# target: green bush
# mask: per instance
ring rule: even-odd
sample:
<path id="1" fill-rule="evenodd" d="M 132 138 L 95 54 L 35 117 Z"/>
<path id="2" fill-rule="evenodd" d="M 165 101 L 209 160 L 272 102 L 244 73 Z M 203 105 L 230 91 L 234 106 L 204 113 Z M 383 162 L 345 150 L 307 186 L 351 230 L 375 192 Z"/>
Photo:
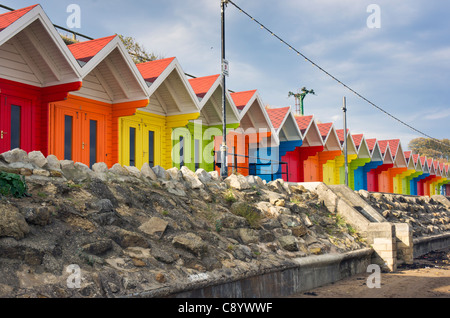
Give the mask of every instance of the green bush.
<path id="1" fill-rule="evenodd" d="M 8 196 L 10 195 L 14 197 L 19 198 L 30 196 L 28 193 L 28 188 L 25 182 L 24 176 L 20 176 L 16 174 L 8 173 L 4 172 L 0 172 L 0 194 L 4 196 Z"/>

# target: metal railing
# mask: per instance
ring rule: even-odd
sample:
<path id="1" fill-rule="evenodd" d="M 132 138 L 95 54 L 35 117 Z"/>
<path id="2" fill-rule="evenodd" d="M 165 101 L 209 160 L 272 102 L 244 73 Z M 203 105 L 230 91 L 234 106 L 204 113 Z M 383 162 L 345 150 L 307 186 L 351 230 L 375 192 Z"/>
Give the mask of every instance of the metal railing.
<path id="1" fill-rule="evenodd" d="M 249 175 L 260 176 L 270 176 L 270 180 L 274 182 L 274 175 L 281 175 L 281 177 L 289 183 L 289 168 L 288 163 L 271 159 L 264 158 L 260 158 L 237 154 L 231 153 L 227 153 L 225 157 L 232 156 L 233 158 L 232 162 L 227 165 L 228 176 L 229 175 L 236 172 L 240 169 L 248 170 Z M 221 158 L 221 151 L 214 151 L 214 167 L 221 168 L 222 162 L 221 164 L 220 160 L 216 161 L 216 154 L 219 159 Z M 261 167 L 265 167 L 270 165 L 270 173 L 263 173 L 256 168 Z M 248 159 L 248 162 L 243 165 L 239 165 L 237 161 L 238 156 L 239 157 Z M 276 171 L 274 171 L 275 164 L 278 167 Z M 284 173 L 283 171 L 283 164 L 286 168 Z M 250 164 L 250 159 L 256 161 L 251 163 Z M 286 175 L 286 179 L 283 178 L 283 175 Z"/>

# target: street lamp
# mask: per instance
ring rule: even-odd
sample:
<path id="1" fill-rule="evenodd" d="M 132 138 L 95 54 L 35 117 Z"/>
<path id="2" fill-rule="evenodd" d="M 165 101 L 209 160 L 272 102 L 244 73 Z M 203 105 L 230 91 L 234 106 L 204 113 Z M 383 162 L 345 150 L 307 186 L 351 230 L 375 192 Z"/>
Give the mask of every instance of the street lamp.
<path id="1" fill-rule="evenodd" d="M 222 87 L 223 91 L 222 98 L 223 125 L 223 133 L 222 144 L 220 149 L 221 159 L 221 175 L 224 179 L 228 177 L 228 171 L 226 161 L 227 157 L 226 134 L 226 78 L 228 75 L 228 63 L 225 58 L 225 10 L 228 0 L 221 0 L 221 34 L 222 56 L 221 60 L 222 76 Z"/>

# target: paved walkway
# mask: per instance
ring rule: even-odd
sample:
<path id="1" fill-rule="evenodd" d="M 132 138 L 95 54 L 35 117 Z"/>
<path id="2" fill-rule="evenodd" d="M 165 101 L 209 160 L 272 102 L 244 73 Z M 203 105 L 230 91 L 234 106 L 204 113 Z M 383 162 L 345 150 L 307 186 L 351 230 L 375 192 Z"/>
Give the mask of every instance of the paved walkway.
<path id="1" fill-rule="evenodd" d="M 341 281 L 292 296 L 290 298 L 450 298 L 450 248 L 430 253 L 420 258 L 415 260 L 414 264 L 409 266 L 402 266 L 394 273 L 381 273 L 380 282 L 380 288 L 368 288 L 374 281 L 370 275 L 372 273 L 363 273 Z"/>

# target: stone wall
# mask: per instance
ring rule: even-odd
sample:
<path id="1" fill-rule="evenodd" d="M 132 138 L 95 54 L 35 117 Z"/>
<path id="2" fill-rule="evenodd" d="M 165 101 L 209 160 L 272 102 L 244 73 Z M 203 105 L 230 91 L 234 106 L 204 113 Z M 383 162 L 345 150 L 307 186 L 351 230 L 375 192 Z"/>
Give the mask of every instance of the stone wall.
<path id="1" fill-rule="evenodd" d="M 255 291 L 251 286 L 267 287 L 267 296 L 275 297 L 319 286 L 365 271 L 369 262 L 376 262 L 388 270 L 395 270 L 398 263 L 411 262 L 413 254 L 448 242 L 448 208 L 446 198 L 405 198 L 360 192 L 359 196 L 348 188 L 328 187 L 323 184 L 291 184 L 278 180 L 267 183 L 258 177 L 233 175 L 224 180 L 216 173 L 200 169 L 194 172 L 185 167 L 168 169 L 145 165 L 140 169 L 117 165 L 109 168 L 102 162 L 91 167 L 65 160 L 60 161 L 54 156 L 45 157 L 39 152 L 29 153 L 16 149 L 0 155 L 0 171 L 22 175 L 27 183 L 29 196 L 18 198 L 0 195 L 0 297 L 157 297 L 183 293 L 203 295 L 220 293 L 225 298 L 229 286 L 238 294 L 252 295 Z M 80 267 L 82 277 L 80 287 L 67 288 L 68 266 L 75 265 Z M 441 235 L 437 242 L 435 234 Z"/>
<path id="2" fill-rule="evenodd" d="M 38 151 L 29 154 L 16 149 L 0 155 L 0 170 L 24 176 L 29 195 L 24 197 L 0 196 L 0 297 L 122 297 L 142 295 L 168 295 L 205 286 L 217 286 L 236 283 L 245 279 L 256 280 L 269 272 L 274 279 L 288 269 L 294 269 L 307 263 L 313 268 L 310 258 L 344 255 L 369 248 L 361 236 L 333 212 L 328 210 L 315 193 L 297 185 L 288 185 L 281 180 L 265 183 L 259 177 L 234 175 L 222 180 L 217 173 L 200 169 L 194 172 L 185 167 L 168 169 L 144 165 L 142 169 L 115 165 L 109 169 L 104 163 L 95 164 L 91 169 L 85 165 L 65 160 L 59 161 L 53 156 L 44 157 Z M 80 266 L 81 286 L 74 288 L 67 288 L 71 265 Z M 336 267 L 342 269 L 342 274 L 329 276 L 338 279 L 347 273 L 364 270 L 347 260 Z M 310 274 L 297 269 L 299 281 L 311 279 Z M 318 284 L 323 280 L 315 279 Z"/>

